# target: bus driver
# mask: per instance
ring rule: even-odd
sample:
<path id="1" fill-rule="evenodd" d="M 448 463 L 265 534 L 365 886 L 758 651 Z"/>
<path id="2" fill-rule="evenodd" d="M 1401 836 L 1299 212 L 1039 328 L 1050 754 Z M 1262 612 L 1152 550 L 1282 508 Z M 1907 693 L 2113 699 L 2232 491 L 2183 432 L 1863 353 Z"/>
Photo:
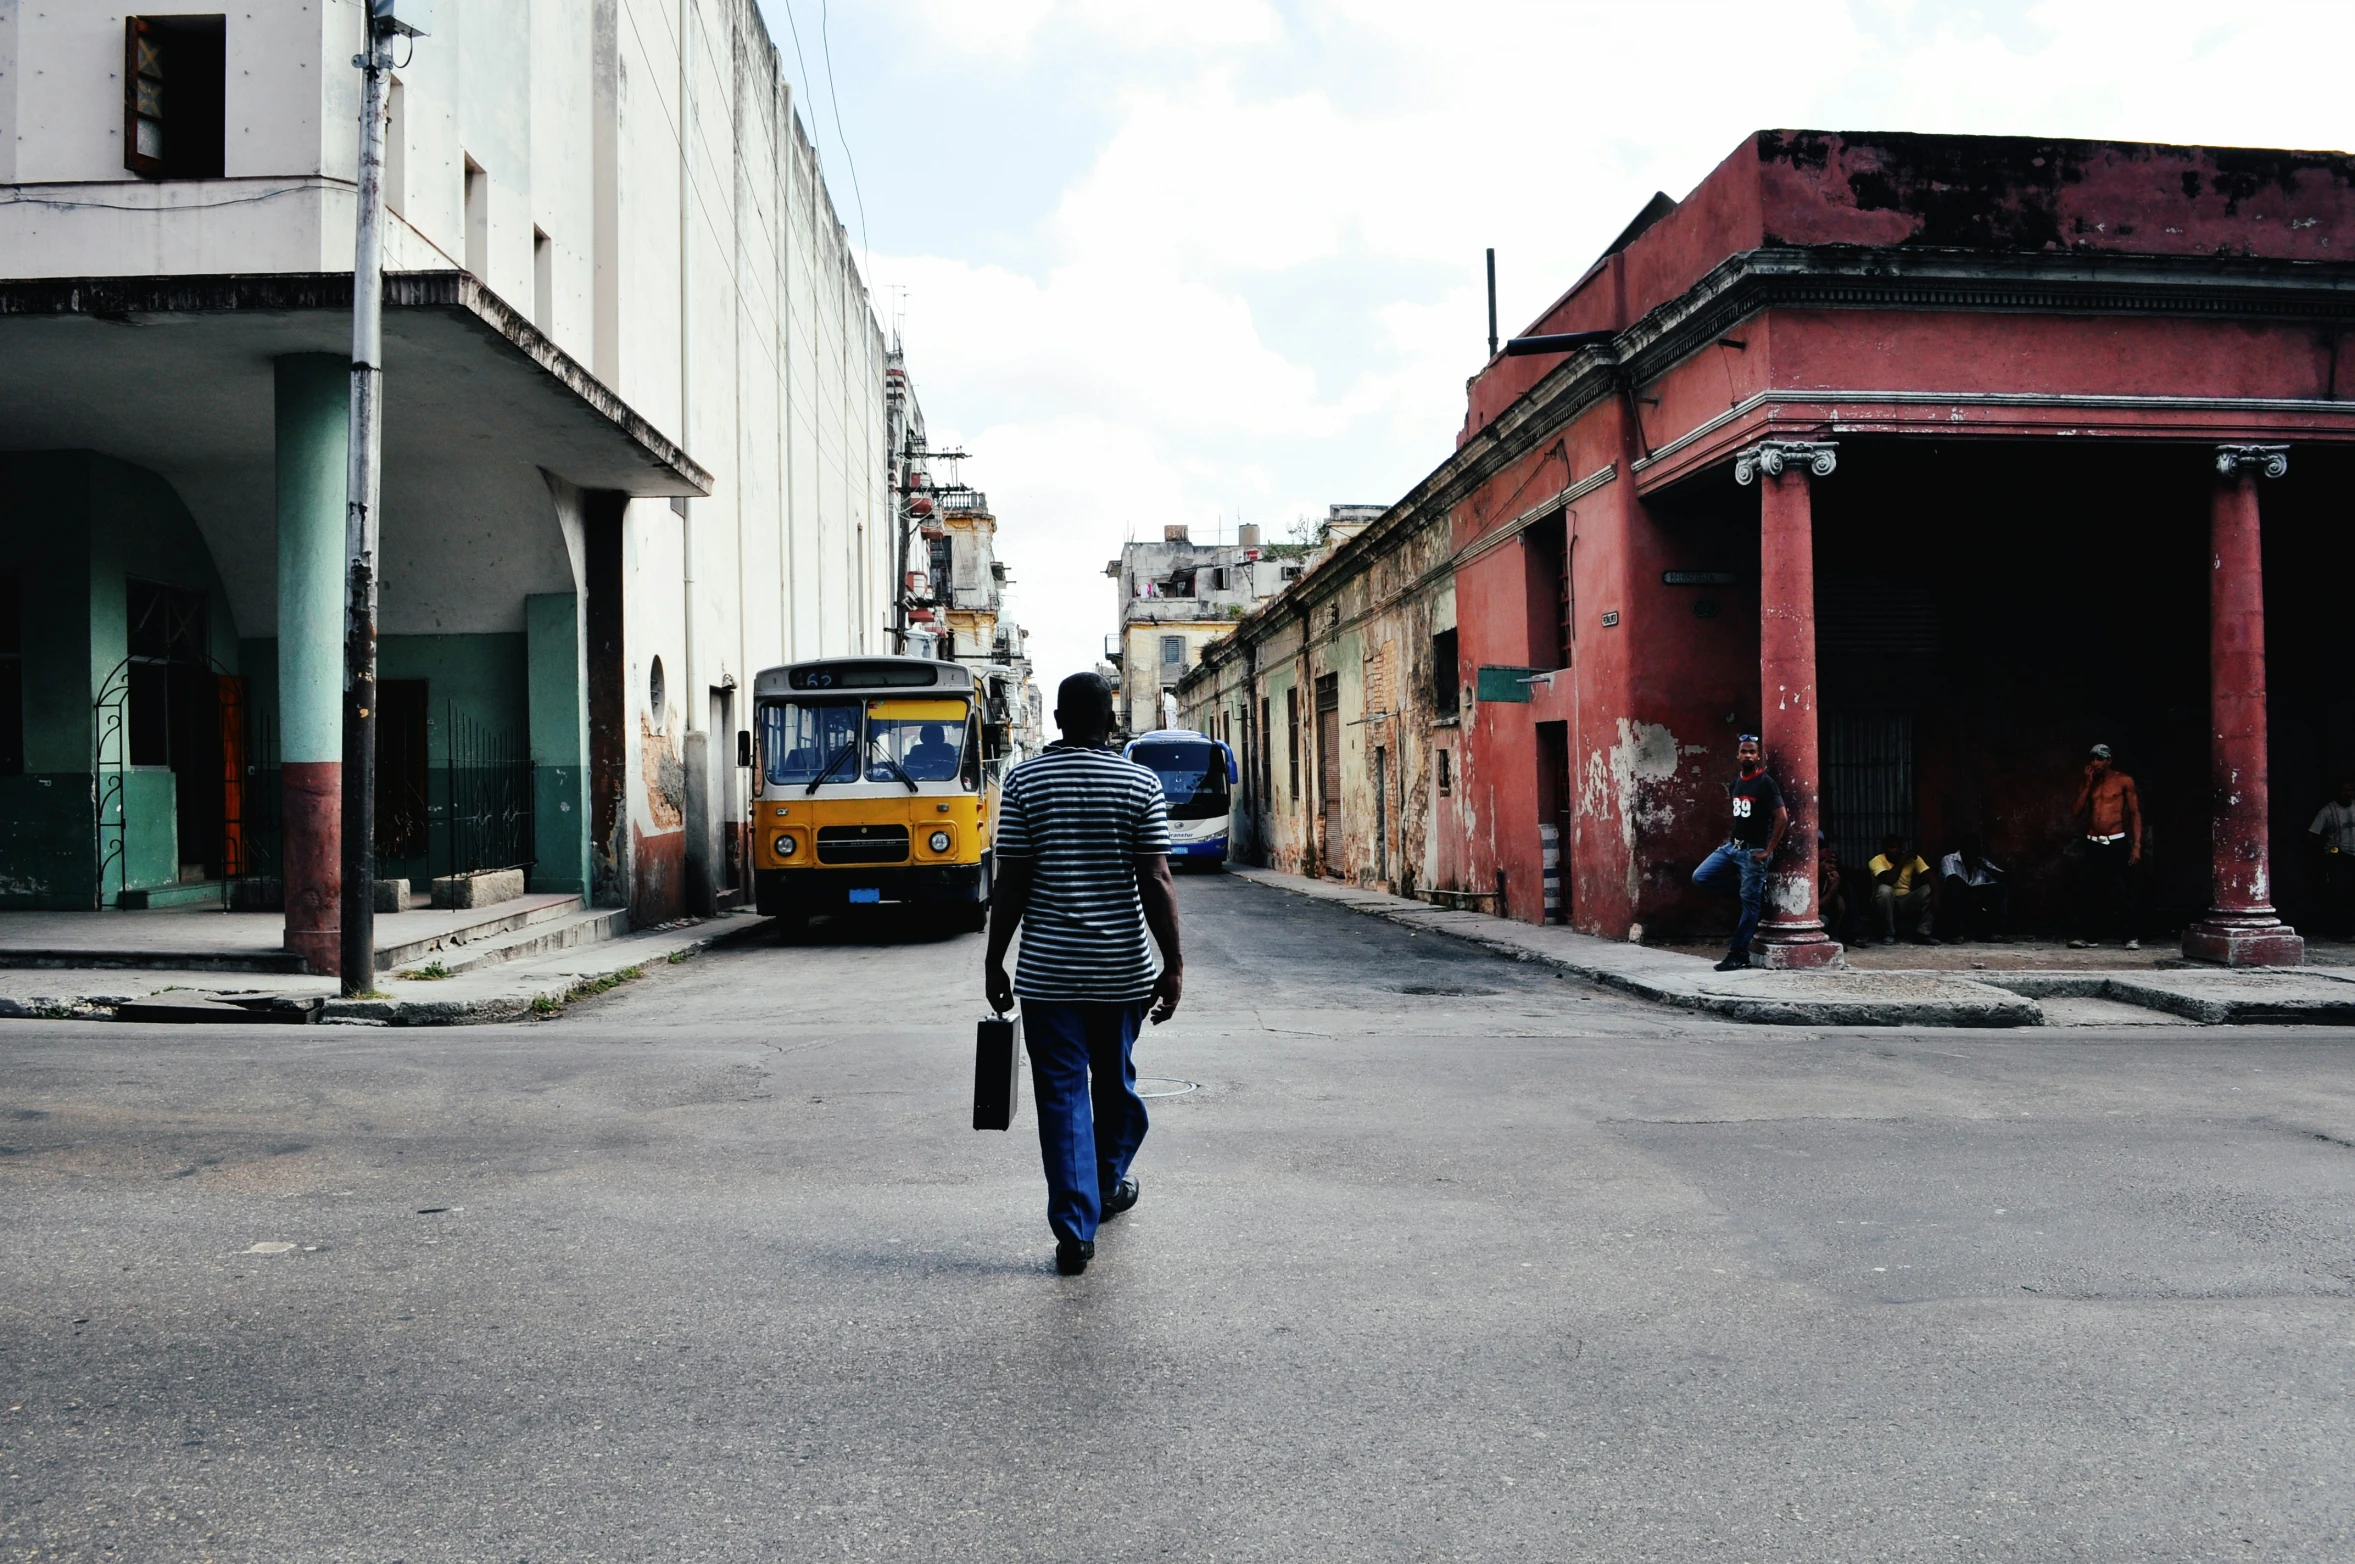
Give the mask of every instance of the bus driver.
<path id="1" fill-rule="evenodd" d="M 919 742 L 908 750 L 902 765 L 908 776 L 917 781 L 946 781 L 956 776 L 959 760 L 959 748 L 945 741 L 945 728 L 938 722 L 927 722 L 919 730 Z"/>

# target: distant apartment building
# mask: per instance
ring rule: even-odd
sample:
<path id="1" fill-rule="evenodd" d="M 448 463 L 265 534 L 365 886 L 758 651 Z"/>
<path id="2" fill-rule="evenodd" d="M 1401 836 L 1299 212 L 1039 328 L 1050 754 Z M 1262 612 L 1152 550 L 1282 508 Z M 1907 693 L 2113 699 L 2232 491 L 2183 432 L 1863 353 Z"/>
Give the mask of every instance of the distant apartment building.
<path id="1" fill-rule="evenodd" d="M 1263 545 L 1258 525 L 1241 524 L 1234 544 L 1194 544 L 1185 525 L 1167 525 L 1161 542 L 1130 542 L 1104 572 L 1116 581 L 1119 629 L 1107 654 L 1117 685 L 1116 711 L 1127 732 L 1138 733 L 1175 723 L 1175 694 L 1185 673 L 1199 662 L 1202 648 L 1232 631 L 1245 614 L 1301 577 L 1326 545 L 1321 542 Z M 1334 507 L 1335 515 L 1359 507 Z"/>
<path id="2" fill-rule="evenodd" d="M 1026 644 L 1028 634 L 1002 612 L 1008 572 L 994 551 L 998 524 L 984 492 L 959 482 L 935 485 L 928 468 L 947 459 L 922 449 L 919 414 L 916 445 L 908 454 L 908 499 L 904 508 L 913 518 L 904 584 L 905 649 L 909 654 L 962 663 L 971 668 L 984 695 L 986 720 L 1002 727 L 1002 752 L 1009 761 L 1027 757 L 1043 746 L 1039 730 L 1039 701 Z"/>
<path id="3" fill-rule="evenodd" d="M 755 0 L 605 0 L 577 7 L 444 2 L 428 36 L 401 44 L 388 112 L 377 878 L 419 882 L 487 857 L 529 870 L 530 884 L 661 921 L 723 903 L 739 879 L 749 777 L 736 760 L 754 673 L 789 659 L 889 651 L 894 574 L 885 342 Z M 345 455 L 363 3 L 326 0 L 190 16 L 0 3 L 0 627 L 0 907 L 69 908 L 283 896 L 289 948 L 327 970 L 337 947 Z M 483 783 L 504 778 L 494 837 L 455 834 L 452 786 Z"/>

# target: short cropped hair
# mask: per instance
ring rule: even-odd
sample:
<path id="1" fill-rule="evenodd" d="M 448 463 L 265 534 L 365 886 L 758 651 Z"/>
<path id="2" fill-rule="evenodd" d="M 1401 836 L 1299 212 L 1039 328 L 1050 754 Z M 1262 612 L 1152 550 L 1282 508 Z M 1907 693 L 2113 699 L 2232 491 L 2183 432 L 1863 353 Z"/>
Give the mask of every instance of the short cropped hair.
<path id="1" fill-rule="evenodd" d="M 1109 729 L 1113 715 L 1113 695 L 1109 682 L 1093 671 L 1068 676 L 1058 687 L 1055 715 L 1059 726 L 1067 728 L 1097 726 Z"/>

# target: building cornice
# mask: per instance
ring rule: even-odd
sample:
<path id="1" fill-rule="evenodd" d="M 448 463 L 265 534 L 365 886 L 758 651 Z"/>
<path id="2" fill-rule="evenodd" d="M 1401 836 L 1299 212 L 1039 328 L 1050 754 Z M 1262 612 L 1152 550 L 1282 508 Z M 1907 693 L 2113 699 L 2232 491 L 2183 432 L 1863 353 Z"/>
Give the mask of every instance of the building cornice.
<path id="1" fill-rule="evenodd" d="M 1233 634 L 1205 648 L 1199 668 L 1224 660 L 1235 643 L 1264 641 L 1277 612 L 1309 613 L 1344 589 L 1360 564 L 1434 512 L 1442 514 L 1623 385 L 1646 385 L 1768 308 L 1866 309 L 2247 319 L 2355 321 L 2355 263 L 2221 256 L 2163 256 L 2088 252 L 2002 254 L 1970 250 L 1849 246 L 1768 246 L 1730 256 L 1684 293 L 1649 312 L 1610 343 L 1573 352 L 1476 432 L 1383 516 L 1285 592 L 1242 620 Z M 1631 466 L 1634 476 L 1774 405 L 1984 405 L 2126 410 L 2355 414 L 2355 403 L 2240 399 L 2089 397 L 2032 394 L 1813 391 L 1766 391 L 1647 452 Z M 1467 547 L 1477 553 L 1539 518 L 1526 515 Z"/>
<path id="2" fill-rule="evenodd" d="M 1651 381 L 1755 314 L 1773 307 L 2355 321 L 2355 263 L 2292 261 L 2259 258 L 2122 255 L 2089 252 L 1997 254 L 1979 251 L 1823 246 L 1761 248 L 1730 257 L 1683 294 L 1653 310 L 1622 332 L 1608 350 L 1639 385 Z"/>
<path id="3" fill-rule="evenodd" d="M 266 314 L 306 311 L 351 312 L 352 273 L 343 272 L 18 279 L 0 279 L 0 317 L 79 315 L 134 326 L 148 320 L 241 312 Z M 714 476 L 525 317 L 468 272 L 441 270 L 386 274 L 383 301 L 388 309 L 442 310 L 459 314 L 525 357 L 623 433 L 649 457 L 707 496 L 713 488 Z"/>

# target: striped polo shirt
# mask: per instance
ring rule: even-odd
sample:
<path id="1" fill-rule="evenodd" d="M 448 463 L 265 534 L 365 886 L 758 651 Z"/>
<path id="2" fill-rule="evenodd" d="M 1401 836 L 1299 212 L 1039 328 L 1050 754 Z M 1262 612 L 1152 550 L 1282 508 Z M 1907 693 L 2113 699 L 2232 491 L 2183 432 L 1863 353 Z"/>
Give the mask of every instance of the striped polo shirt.
<path id="1" fill-rule="evenodd" d="M 1032 860 L 1034 885 L 1022 920 L 1014 989 L 1019 996 L 1038 1000 L 1125 1003 L 1149 996 L 1157 973 L 1137 886 L 1137 858 L 1169 853 L 1170 841 L 1164 799 L 1155 773 L 1108 750 L 1058 745 L 1011 770 L 1002 786 L 993 847 L 999 857 Z"/>

